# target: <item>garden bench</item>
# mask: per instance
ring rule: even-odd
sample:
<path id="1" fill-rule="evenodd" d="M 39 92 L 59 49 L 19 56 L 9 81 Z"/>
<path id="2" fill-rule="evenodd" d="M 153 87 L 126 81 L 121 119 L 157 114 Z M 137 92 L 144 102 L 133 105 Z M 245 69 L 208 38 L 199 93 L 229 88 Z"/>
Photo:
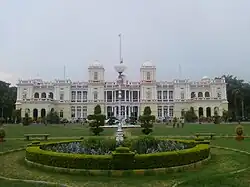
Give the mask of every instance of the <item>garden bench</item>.
<path id="1" fill-rule="evenodd" d="M 34 137 L 39 138 L 37 137 L 41 138 L 39 137 L 44 137 L 44 140 L 48 140 L 49 134 L 24 134 L 24 136 L 28 142 L 32 136 L 33 139 Z"/>
<path id="2" fill-rule="evenodd" d="M 200 138 L 198 137 L 203 136 L 204 137 L 205 136 L 209 136 L 211 140 L 212 138 L 213 140 L 213 137 L 217 134 L 213 133 L 197 133 L 195 134 L 196 138 Z"/>

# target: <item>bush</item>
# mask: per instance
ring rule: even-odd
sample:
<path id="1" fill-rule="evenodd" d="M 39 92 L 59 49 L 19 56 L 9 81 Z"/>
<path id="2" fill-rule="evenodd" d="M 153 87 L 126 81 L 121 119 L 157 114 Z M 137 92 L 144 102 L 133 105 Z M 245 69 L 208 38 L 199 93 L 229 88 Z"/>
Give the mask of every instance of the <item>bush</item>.
<path id="1" fill-rule="evenodd" d="M 0 138 L 4 138 L 6 135 L 6 133 L 4 129 L 2 128 L 0 128 Z"/>
<path id="2" fill-rule="evenodd" d="M 235 131 L 238 136 L 242 136 L 243 134 L 243 126 L 239 125 L 237 127 L 236 125 Z"/>
<path id="3" fill-rule="evenodd" d="M 139 121 L 142 123 L 141 126 L 143 128 L 142 130 L 143 134 L 147 135 L 151 133 L 153 130 L 152 131 L 153 123 L 155 120 L 155 116 L 151 115 L 151 110 L 149 106 L 145 107 L 144 109 L 143 116 L 142 114 L 139 118 Z"/>
<path id="4" fill-rule="evenodd" d="M 30 161 L 45 165 L 57 167 L 70 168 L 75 169 L 110 170 L 115 169 L 119 170 L 134 169 L 145 169 L 162 168 L 178 166 L 190 164 L 204 159 L 208 157 L 210 150 L 209 145 L 203 144 L 198 144 L 191 148 L 182 150 L 166 152 L 145 154 L 135 154 L 127 149 L 129 148 L 120 147 L 115 150 L 112 155 L 94 155 L 78 154 L 60 153 L 51 151 L 43 150 L 40 147 L 51 145 L 51 144 L 66 143 L 65 140 L 64 142 L 52 143 L 48 143 L 35 146 L 27 147 L 26 150 L 26 159 Z M 188 142 L 192 144 L 197 144 L 193 141 L 186 141 L 181 142 Z M 76 142 L 74 141 L 66 141 L 69 142 Z"/>
<path id="5" fill-rule="evenodd" d="M 25 117 L 24 117 L 22 122 L 23 124 L 23 126 L 27 126 L 31 124 L 32 122 L 32 118 L 28 116 L 30 115 L 27 113 L 25 113 Z"/>
<path id="6" fill-rule="evenodd" d="M 106 116 L 101 114 L 101 109 L 100 105 L 97 105 L 94 110 L 94 114 L 88 116 L 88 120 L 92 121 L 89 123 L 90 129 L 91 132 L 95 135 L 100 135 L 101 131 L 102 133 L 104 129 L 100 126 L 104 126 L 105 124 L 105 120 Z"/>

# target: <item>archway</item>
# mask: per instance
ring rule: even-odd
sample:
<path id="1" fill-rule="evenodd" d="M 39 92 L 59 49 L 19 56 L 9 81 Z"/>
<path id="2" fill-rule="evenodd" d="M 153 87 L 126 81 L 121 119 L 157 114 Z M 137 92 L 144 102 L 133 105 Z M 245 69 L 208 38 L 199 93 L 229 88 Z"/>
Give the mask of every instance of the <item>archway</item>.
<path id="1" fill-rule="evenodd" d="M 199 113 L 199 117 L 203 116 L 203 108 L 201 107 L 200 106 L 198 111 Z"/>
<path id="2" fill-rule="evenodd" d="M 207 117 L 211 117 L 211 109 L 212 108 L 208 107 L 206 109 L 206 115 Z"/>
<path id="3" fill-rule="evenodd" d="M 34 108 L 36 109 L 33 109 L 33 117 L 36 121 L 38 117 L 38 109 Z"/>
<path id="4" fill-rule="evenodd" d="M 46 111 L 43 107 L 43 109 L 41 109 L 41 116 L 43 119 L 46 115 Z"/>
<path id="5" fill-rule="evenodd" d="M 54 113 L 53 112 L 55 111 L 54 108 L 53 109 L 52 107 L 50 112 Z"/>
<path id="6" fill-rule="evenodd" d="M 214 115 L 219 115 L 219 108 L 218 107 L 214 107 Z"/>
<path id="7" fill-rule="evenodd" d="M 203 97 L 203 93 L 201 92 L 198 93 L 198 98 L 202 98 Z"/>
<path id="8" fill-rule="evenodd" d="M 36 92 L 34 95 L 34 98 L 39 98 L 39 93 Z"/>
<path id="9" fill-rule="evenodd" d="M 191 98 L 195 98 L 196 97 L 195 92 L 192 92 L 191 94 Z"/>
<path id="10" fill-rule="evenodd" d="M 53 93 L 51 91 L 49 94 L 49 98 L 52 99 L 53 99 Z"/>
<path id="11" fill-rule="evenodd" d="M 208 98 L 210 97 L 210 93 L 208 92 L 209 91 L 205 92 L 205 97 Z"/>
<path id="12" fill-rule="evenodd" d="M 42 93 L 41 94 L 41 98 L 46 98 L 46 93 L 44 92 Z"/>

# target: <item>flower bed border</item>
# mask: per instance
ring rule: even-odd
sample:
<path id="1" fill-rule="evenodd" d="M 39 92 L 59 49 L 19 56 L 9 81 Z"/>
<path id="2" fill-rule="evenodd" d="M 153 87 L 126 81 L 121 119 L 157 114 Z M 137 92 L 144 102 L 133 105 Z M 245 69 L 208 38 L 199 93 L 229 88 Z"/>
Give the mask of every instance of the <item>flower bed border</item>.
<path id="1" fill-rule="evenodd" d="M 121 176 L 130 176 L 139 175 L 144 176 L 157 175 L 164 174 L 172 172 L 180 172 L 184 170 L 186 170 L 190 168 L 195 168 L 206 162 L 211 158 L 210 153 L 208 153 L 208 156 L 204 157 L 205 158 L 199 157 L 203 160 L 195 161 L 192 163 L 176 166 L 152 168 L 148 169 L 144 168 L 138 169 L 123 169 L 119 170 L 113 169 L 102 169 L 96 168 L 92 169 L 88 168 L 74 168 L 64 167 L 49 165 L 43 163 L 39 163 L 26 157 L 25 162 L 29 167 L 33 167 L 40 168 L 47 171 L 55 171 L 59 173 L 65 173 L 78 174 L 86 176 L 116 176 L 114 177 Z M 26 149 L 26 153 L 33 154 L 39 154 L 39 155 L 43 154 L 43 149 L 42 151 L 39 147 L 42 145 L 57 143 L 63 143 L 75 141 L 81 141 L 79 140 L 71 140 L 67 141 L 53 142 L 35 145 L 30 144 L 28 147 L 32 147 L 36 149 L 33 150 L 28 148 Z M 201 142 L 199 143 L 193 140 L 177 140 L 180 142 L 196 142 L 197 144 L 195 147 L 189 149 L 195 149 L 196 146 L 197 150 L 198 151 L 199 151 L 198 144 L 207 144 L 209 144 L 204 141 L 204 143 Z M 49 155 L 49 153 L 44 152 L 44 155 Z M 210 150 L 210 146 L 208 146 L 208 151 Z M 153 153 L 148 155 L 150 156 L 155 154 Z M 58 157 L 60 154 L 62 153 L 58 153 Z M 185 155 L 187 153 L 181 153 Z M 35 153 L 38 151 L 40 153 Z M 61 157 L 65 157 L 65 155 L 63 156 Z M 88 155 L 88 157 L 90 156 L 92 155 Z M 144 155 L 142 158 L 145 157 Z M 55 154 L 55 152 L 52 153 Z M 167 153 L 166 151 L 165 154 Z M 171 154 L 170 157 L 171 159 Z"/>
<path id="2" fill-rule="evenodd" d="M 76 174 L 80 174 L 86 176 L 107 176 L 111 177 L 132 176 L 153 176 L 164 175 L 168 173 L 176 172 L 180 172 L 186 170 L 194 168 L 196 168 L 209 161 L 211 157 L 211 155 L 209 155 L 209 157 L 205 159 L 191 164 L 173 167 L 164 168 L 148 169 L 128 170 L 97 170 L 77 169 L 72 169 L 57 167 L 50 166 L 44 165 L 30 161 L 26 159 L 25 158 L 25 163 L 30 167 L 35 167 L 46 171 L 50 171 L 62 173 Z"/>

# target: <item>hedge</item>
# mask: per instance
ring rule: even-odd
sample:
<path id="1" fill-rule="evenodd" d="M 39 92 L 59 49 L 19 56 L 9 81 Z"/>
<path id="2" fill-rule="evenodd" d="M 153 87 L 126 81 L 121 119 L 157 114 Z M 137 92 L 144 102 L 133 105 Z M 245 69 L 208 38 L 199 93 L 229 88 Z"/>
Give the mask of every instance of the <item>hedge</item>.
<path id="1" fill-rule="evenodd" d="M 44 150 L 39 147 L 44 146 L 52 143 L 47 143 L 39 145 L 32 145 L 26 148 L 26 160 L 40 164 L 49 166 L 66 168 L 73 169 L 80 169 L 103 170 L 121 170 L 140 169 L 144 169 L 165 168 L 186 165 L 200 161 L 209 157 L 210 152 L 210 148 L 208 144 L 200 144 L 194 141 L 185 140 L 180 142 L 187 142 L 197 144 L 197 145 L 191 148 L 182 150 L 166 152 L 155 153 L 145 154 L 135 154 L 132 152 L 115 152 L 111 155 L 94 155 L 78 154 L 62 153 Z M 63 141 L 56 143 L 76 142 L 74 141 Z"/>

